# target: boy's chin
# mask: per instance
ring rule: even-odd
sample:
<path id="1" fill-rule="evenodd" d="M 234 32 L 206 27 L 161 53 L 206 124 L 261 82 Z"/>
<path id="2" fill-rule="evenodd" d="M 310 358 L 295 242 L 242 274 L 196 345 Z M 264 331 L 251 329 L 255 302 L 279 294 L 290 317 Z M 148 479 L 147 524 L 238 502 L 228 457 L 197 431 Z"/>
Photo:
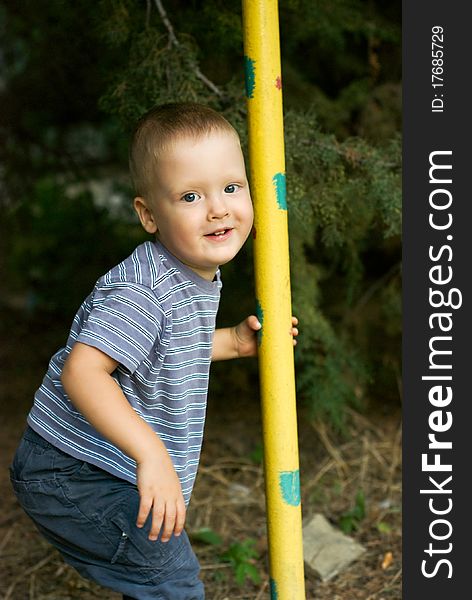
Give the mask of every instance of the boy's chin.
<path id="1" fill-rule="evenodd" d="M 227 264 L 233 260 L 237 255 L 239 253 L 239 249 L 237 252 L 229 254 L 231 255 L 224 257 L 223 256 L 219 262 L 218 266 L 215 268 L 219 268 L 219 267 Z"/>

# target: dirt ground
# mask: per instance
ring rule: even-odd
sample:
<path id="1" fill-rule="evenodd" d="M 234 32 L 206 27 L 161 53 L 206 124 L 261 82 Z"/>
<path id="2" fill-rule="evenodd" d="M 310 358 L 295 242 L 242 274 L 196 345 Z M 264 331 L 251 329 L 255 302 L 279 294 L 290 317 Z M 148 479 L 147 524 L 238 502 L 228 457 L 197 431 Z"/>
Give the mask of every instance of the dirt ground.
<path id="1" fill-rule="evenodd" d="M 325 583 L 310 569 L 305 569 L 306 598 L 320 600 L 399 600 L 401 596 L 401 415 L 397 408 L 388 407 L 363 414 L 352 413 L 349 436 L 341 438 L 322 425 L 309 422 L 303 410 L 299 410 L 299 437 L 303 519 L 307 521 L 316 513 L 321 513 L 336 526 L 343 517 L 353 527 L 349 534 L 366 548 L 365 554 L 340 574 Z M 187 530 L 194 539 L 194 548 L 200 560 L 208 600 L 258 600 L 269 597 L 263 469 L 260 460 L 261 427 L 257 391 L 251 397 L 231 394 L 229 390 L 223 400 L 210 394 L 204 445 L 200 467 L 187 519 Z M 1 315 L 0 363 L 2 367 L 0 386 L 0 600 L 119 600 L 121 596 L 82 579 L 39 535 L 17 504 L 9 486 L 8 465 L 24 426 L 34 390 L 40 382 L 50 354 L 63 342 L 63 331 L 50 324 L 27 322 L 11 312 Z M 222 559 L 233 544 L 232 557 L 238 549 L 240 569 L 254 576 L 255 582 L 249 576 L 240 584 L 236 578 L 236 565 Z M 220 544 L 197 541 L 204 527 L 219 535 Z M 247 547 L 254 549 L 254 555 L 243 551 Z"/>

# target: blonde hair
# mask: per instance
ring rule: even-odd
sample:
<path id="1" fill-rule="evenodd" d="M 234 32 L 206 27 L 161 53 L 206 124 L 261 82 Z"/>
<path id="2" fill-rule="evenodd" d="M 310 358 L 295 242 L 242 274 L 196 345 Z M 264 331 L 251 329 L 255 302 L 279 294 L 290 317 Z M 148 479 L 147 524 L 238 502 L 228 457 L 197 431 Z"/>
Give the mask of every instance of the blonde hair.
<path id="1" fill-rule="evenodd" d="M 239 139 L 238 134 L 232 125 L 220 114 L 211 108 L 193 102 L 184 102 L 180 103 L 171 103 L 155 106 L 140 118 L 134 130 L 131 140 L 129 156 L 130 175 L 137 195 L 145 198 L 150 195 L 155 176 L 155 170 L 156 164 L 163 152 L 168 149 L 171 143 L 178 139 L 189 137 L 197 139 L 216 131 L 230 132 Z"/>

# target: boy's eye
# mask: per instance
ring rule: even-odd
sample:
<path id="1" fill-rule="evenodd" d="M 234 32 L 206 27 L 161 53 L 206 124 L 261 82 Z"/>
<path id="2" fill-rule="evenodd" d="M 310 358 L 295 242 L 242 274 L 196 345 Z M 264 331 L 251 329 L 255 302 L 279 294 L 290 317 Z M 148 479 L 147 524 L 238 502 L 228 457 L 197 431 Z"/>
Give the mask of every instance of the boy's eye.
<path id="1" fill-rule="evenodd" d="M 224 193 L 229 193 L 231 194 L 236 192 L 239 187 L 237 184 L 231 184 L 227 186 L 226 187 L 224 191 L 226 192 Z"/>
<path id="2" fill-rule="evenodd" d="M 184 201 L 190 203 L 195 201 L 199 198 L 198 194 L 192 192 L 184 195 L 182 198 Z"/>

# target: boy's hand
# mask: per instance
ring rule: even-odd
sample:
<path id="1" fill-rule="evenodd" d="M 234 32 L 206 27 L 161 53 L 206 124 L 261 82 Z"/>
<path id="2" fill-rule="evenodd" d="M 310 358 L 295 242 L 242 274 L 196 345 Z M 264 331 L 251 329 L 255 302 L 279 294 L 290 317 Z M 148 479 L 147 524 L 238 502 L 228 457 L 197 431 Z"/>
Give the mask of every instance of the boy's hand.
<path id="1" fill-rule="evenodd" d="M 261 324 L 255 315 L 251 315 L 243 321 L 231 329 L 238 358 L 239 357 L 249 357 L 257 355 L 257 341 L 256 334 L 261 328 Z M 295 338 L 298 334 L 298 319 L 292 315 L 292 328 L 287 332 Z M 292 339 L 294 347 L 297 343 L 296 339 Z"/>
<path id="2" fill-rule="evenodd" d="M 161 542 L 167 542 L 173 534 L 178 537 L 184 528 L 186 513 L 186 509 L 179 479 L 169 458 L 163 465 L 162 456 L 157 459 L 147 459 L 137 465 L 137 484 L 140 496 L 140 502 L 136 525 L 142 528 L 150 513 L 152 514 L 152 523 L 148 538 L 153 541 L 157 539 L 162 526 Z"/>

